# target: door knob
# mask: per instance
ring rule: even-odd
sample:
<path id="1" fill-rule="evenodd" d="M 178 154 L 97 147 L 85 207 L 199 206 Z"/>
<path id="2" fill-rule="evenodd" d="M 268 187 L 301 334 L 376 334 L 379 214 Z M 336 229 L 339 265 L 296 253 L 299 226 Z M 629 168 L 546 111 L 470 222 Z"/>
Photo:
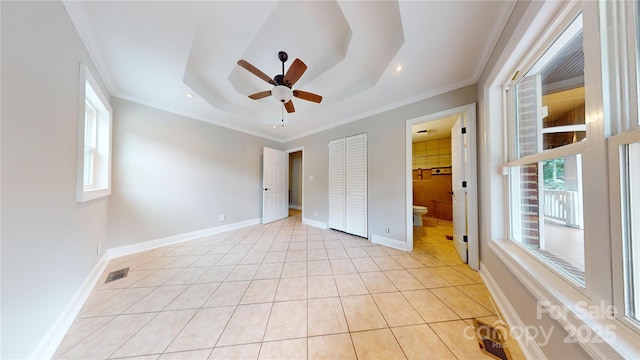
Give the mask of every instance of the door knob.
<path id="1" fill-rule="evenodd" d="M 266 191 L 270 190 L 268 188 L 264 188 L 265 192 Z"/>

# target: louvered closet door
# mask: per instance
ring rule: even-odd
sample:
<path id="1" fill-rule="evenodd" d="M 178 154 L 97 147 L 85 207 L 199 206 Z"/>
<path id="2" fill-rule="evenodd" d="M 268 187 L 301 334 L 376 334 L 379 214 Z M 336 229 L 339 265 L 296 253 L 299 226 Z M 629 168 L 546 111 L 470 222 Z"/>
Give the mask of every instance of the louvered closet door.
<path id="1" fill-rule="evenodd" d="M 329 218 L 328 225 L 330 228 L 342 231 L 346 231 L 345 222 L 346 217 L 345 208 L 345 146 L 346 142 L 344 138 L 335 140 L 329 142 Z"/>
<path id="2" fill-rule="evenodd" d="M 359 135 L 346 138 L 346 152 L 345 159 L 346 167 L 345 171 L 346 205 L 346 232 L 367 238 L 367 142 L 366 134 Z"/>

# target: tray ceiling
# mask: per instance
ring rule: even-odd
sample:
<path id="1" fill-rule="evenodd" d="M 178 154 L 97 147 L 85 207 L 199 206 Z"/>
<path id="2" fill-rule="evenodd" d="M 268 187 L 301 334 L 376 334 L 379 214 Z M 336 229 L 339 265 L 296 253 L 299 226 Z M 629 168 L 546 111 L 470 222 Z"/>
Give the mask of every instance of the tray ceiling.
<path id="1" fill-rule="evenodd" d="M 286 141 L 355 120 L 477 82 L 480 74 L 513 6 L 512 1 L 238 1 L 183 2 L 175 1 L 67 1 L 65 6 L 112 95 L 201 120 L 280 141 Z M 235 64 L 240 59 L 245 59 L 271 77 L 282 72 L 277 53 L 282 50 L 290 54 L 286 69 L 296 57 L 305 62 L 308 69 L 293 88 L 320 94 L 325 98 L 318 104 L 294 98 L 296 113 L 284 114 L 285 127 L 281 127 L 282 105 L 271 97 L 255 101 L 246 95 L 271 89 L 270 85 Z"/>

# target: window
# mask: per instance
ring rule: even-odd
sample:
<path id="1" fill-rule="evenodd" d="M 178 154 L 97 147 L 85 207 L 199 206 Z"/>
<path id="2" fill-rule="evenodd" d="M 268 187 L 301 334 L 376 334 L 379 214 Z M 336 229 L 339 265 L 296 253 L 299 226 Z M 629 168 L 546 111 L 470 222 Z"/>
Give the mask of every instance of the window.
<path id="1" fill-rule="evenodd" d="M 640 123 L 638 119 L 637 2 L 590 1 L 576 2 L 545 1 L 523 17 L 527 29 L 519 37 L 514 34 L 502 51 L 503 59 L 497 61 L 481 89 L 485 104 L 485 139 L 491 138 L 481 159 L 488 170 L 484 176 L 486 223 L 488 247 L 537 300 L 539 306 L 564 311 L 561 315 L 548 317 L 571 334 L 564 341 L 578 344 L 593 358 L 635 358 L 640 351 L 639 298 L 638 228 L 633 223 L 639 216 L 638 152 L 636 143 L 640 143 Z M 567 223 L 561 224 L 560 230 L 581 233 L 584 265 L 583 279 L 564 263 L 580 268 L 563 257 L 564 247 L 549 249 L 554 238 L 550 225 L 557 225 L 557 214 L 566 215 Z M 572 76 L 552 82 L 546 74 L 555 62 L 563 73 L 575 68 L 570 51 L 582 36 L 583 76 Z M 564 93 L 584 105 L 572 106 L 571 122 L 554 122 L 553 96 Z M 558 194 L 549 197 L 549 192 L 575 191 L 574 206 L 554 207 Z M 575 214 L 581 225 L 571 227 L 570 212 Z M 547 312 L 536 313 L 537 319 L 547 317 Z M 528 311 L 524 305 L 519 311 Z M 566 204 L 571 200 L 561 199 Z"/>
<path id="2" fill-rule="evenodd" d="M 603 69 L 605 84 L 608 88 L 610 128 L 609 146 L 610 180 L 610 201 L 612 224 L 611 232 L 613 255 L 614 304 L 617 309 L 617 316 L 631 328 L 640 334 L 640 224 L 636 219 L 640 218 L 640 125 L 638 93 L 640 78 L 638 74 L 640 70 L 640 24 L 638 20 L 640 8 L 637 2 L 603 2 L 601 6 L 601 12 L 611 19 L 614 24 L 602 30 L 604 38 L 616 40 L 616 47 L 608 53 L 606 58 L 608 66 Z"/>
<path id="3" fill-rule="evenodd" d="M 509 166 L 510 170 L 510 238 L 525 247 L 530 253 L 562 274 L 584 287 L 585 281 L 584 230 L 583 223 L 582 160 L 583 142 L 587 136 L 585 120 L 585 93 L 582 18 L 579 14 L 526 73 L 511 86 L 512 122 L 511 150 Z"/>
<path id="4" fill-rule="evenodd" d="M 112 111 L 108 101 L 108 97 L 104 94 L 92 75 L 85 66 L 80 65 L 80 94 L 78 164 L 77 201 L 82 202 L 91 200 L 110 195 L 111 122 L 112 118 Z"/>

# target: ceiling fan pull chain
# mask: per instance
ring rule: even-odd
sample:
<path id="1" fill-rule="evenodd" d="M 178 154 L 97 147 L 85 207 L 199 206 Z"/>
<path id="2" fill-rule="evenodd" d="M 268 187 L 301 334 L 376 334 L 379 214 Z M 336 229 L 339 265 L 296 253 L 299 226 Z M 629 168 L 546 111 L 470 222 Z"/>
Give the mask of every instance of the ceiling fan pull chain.
<path id="1" fill-rule="evenodd" d="M 282 125 L 280 126 L 284 127 L 284 105 L 283 103 L 281 110 L 281 113 Z"/>

